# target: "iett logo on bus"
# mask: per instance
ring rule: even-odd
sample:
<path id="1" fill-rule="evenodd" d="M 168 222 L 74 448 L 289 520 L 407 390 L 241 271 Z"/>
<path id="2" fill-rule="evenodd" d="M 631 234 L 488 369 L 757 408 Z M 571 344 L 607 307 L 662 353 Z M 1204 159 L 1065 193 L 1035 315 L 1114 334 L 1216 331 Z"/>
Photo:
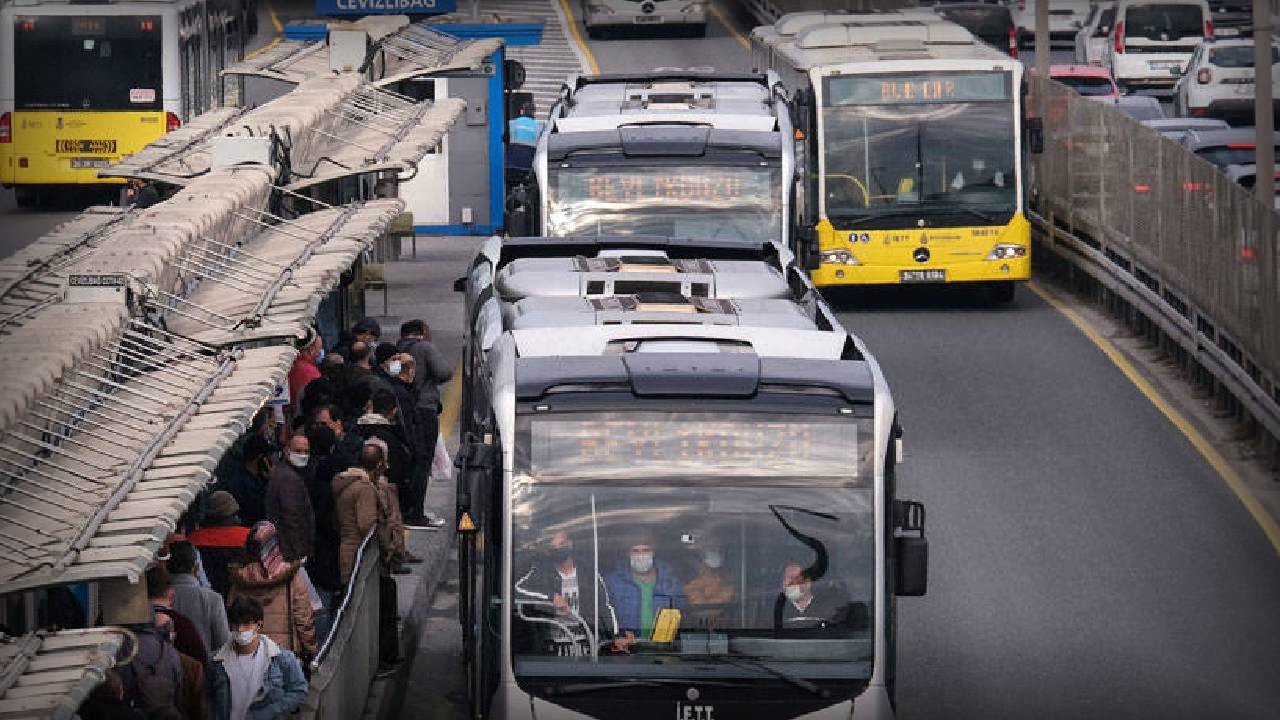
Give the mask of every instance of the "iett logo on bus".
<path id="1" fill-rule="evenodd" d="M 709 705 L 693 705 L 677 701 L 676 708 L 675 720 L 713 720 L 713 706 Z"/>

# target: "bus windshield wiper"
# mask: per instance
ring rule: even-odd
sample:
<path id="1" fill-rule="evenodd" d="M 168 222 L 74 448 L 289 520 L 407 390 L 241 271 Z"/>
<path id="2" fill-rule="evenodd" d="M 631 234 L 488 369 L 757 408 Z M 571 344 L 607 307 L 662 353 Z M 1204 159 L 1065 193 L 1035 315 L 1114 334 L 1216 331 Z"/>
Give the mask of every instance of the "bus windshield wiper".
<path id="1" fill-rule="evenodd" d="M 841 213 L 830 213 L 831 216 L 840 220 L 839 229 L 850 229 L 875 220 L 898 216 L 920 214 L 922 209 L 918 206 L 879 210 L 865 214 Z"/>
<path id="2" fill-rule="evenodd" d="M 698 656 L 698 659 L 712 659 L 745 668 L 760 670 L 790 683 L 824 699 L 830 699 L 829 691 L 803 678 L 776 667 L 756 657 L 731 651 L 729 653 Z"/>
<path id="3" fill-rule="evenodd" d="M 572 683 L 550 688 L 547 694 L 557 696 L 577 694 L 605 690 L 639 687 L 656 687 L 674 685 L 685 687 L 691 684 L 710 686 L 736 687 L 743 685 L 744 681 L 724 680 L 715 680 L 696 678 L 650 678 L 640 679 L 596 682 L 592 683 Z"/>

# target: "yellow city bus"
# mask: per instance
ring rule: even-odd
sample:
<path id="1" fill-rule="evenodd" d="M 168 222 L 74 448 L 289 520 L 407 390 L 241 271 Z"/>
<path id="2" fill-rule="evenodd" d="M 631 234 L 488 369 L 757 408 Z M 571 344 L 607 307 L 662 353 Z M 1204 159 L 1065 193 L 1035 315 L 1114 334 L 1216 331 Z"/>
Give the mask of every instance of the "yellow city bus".
<path id="1" fill-rule="evenodd" d="M 1011 301 L 1018 282 L 1030 278 L 1030 226 L 1026 216 L 1022 66 L 1002 51 L 983 44 L 964 29 L 928 12 L 907 10 L 882 14 L 796 13 L 752 32 L 755 67 L 777 71 L 795 107 L 800 178 L 797 184 L 797 256 L 805 262 L 817 286 L 967 283 L 980 286 L 994 303 Z"/>
<path id="2" fill-rule="evenodd" d="M 96 171 L 134 152 L 203 111 L 224 103 L 227 94 L 220 69 L 243 58 L 246 19 L 241 0 L 133 0 L 90 4 L 56 0 L 12 0 L 0 8 L 0 186 L 15 188 L 18 205 L 36 205 L 43 195 L 64 186 L 120 183 L 120 179 L 99 178 Z"/>

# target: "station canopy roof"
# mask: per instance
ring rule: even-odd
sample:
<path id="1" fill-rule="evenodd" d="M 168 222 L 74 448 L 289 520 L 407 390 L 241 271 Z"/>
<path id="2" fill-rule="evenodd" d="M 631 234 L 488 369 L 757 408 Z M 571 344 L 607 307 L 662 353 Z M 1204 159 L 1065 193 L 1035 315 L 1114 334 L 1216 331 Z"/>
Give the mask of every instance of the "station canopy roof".
<path id="1" fill-rule="evenodd" d="M 404 203 L 397 199 L 380 199 L 312 212 L 297 218 L 265 226 L 255 235 L 216 258 L 201 253 L 183 257 L 179 263 L 201 277 L 199 283 L 181 297 L 160 298 L 167 328 L 184 336 L 212 346 L 225 346 L 264 339 L 301 338 L 315 316 L 320 301 L 340 283 L 342 276 L 404 210 Z"/>
<path id="2" fill-rule="evenodd" d="M 376 17 L 371 16 L 349 24 L 330 24 L 330 29 L 362 29 L 369 33 L 370 40 L 380 52 L 371 54 L 379 64 L 373 84 L 383 86 L 414 77 L 466 70 L 479 71 L 490 56 L 502 46 L 502 40 L 493 38 L 464 40 L 422 24 L 409 24 L 403 16 Z M 294 83 L 321 76 L 333 76 L 326 42 L 286 40 L 253 57 L 232 65 L 222 72 L 226 74 L 250 75 Z"/>
<path id="3" fill-rule="evenodd" d="M 35 633 L 17 637 L 0 635 L 0 719 L 45 720 L 70 720 L 94 688 L 101 682 L 120 654 L 130 652 L 134 642 L 127 631 L 110 627 L 81 630 L 65 630 L 54 633 Z"/>

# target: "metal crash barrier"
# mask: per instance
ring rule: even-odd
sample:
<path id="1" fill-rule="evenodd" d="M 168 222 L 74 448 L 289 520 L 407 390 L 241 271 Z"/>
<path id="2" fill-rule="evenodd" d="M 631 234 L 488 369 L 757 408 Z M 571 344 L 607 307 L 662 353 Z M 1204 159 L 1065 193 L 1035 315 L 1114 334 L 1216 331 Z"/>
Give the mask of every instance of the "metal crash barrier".
<path id="1" fill-rule="evenodd" d="M 357 553 L 356 568 L 334 619 L 333 626 L 310 665 L 311 673 L 309 694 L 298 714 L 304 718 L 323 720 L 341 720 L 362 717 L 373 679 L 379 664 L 379 647 L 380 555 L 375 528 L 367 534 Z"/>
<path id="2" fill-rule="evenodd" d="M 1086 272 L 1127 305 L 1137 310 L 1152 330 L 1153 339 L 1187 362 L 1193 376 L 1209 372 L 1208 387 L 1226 397 L 1225 408 L 1248 424 L 1260 424 L 1273 453 L 1280 434 L 1280 219 L 1274 210 L 1209 163 L 1110 106 L 1083 97 L 1059 83 L 1031 75 L 1031 93 L 1044 99 L 1045 153 L 1035 157 L 1034 178 L 1037 213 L 1033 213 L 1049 250 Z"/>

